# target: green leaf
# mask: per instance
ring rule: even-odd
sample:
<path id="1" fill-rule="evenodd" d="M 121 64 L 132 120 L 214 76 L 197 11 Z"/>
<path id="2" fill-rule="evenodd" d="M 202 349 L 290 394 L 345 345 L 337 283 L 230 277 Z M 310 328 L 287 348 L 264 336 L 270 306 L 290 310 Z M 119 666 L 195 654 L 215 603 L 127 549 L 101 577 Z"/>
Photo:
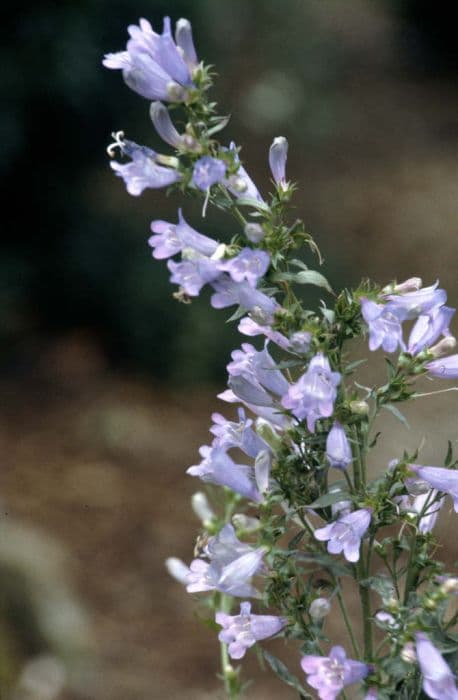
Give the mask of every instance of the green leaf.
<path id="1" fill-rule="evenodd" d="M 298 259 L 292 259 L 288 262 L 293 265 L 302 269 L 303 270 L 308 270 L 308 268 L 306 264 L 302 261 Z"/>
<path id="2" fill-rule="evenodd" d="M 235 312 L 226 320 L 226 323 L 232 322 L 237 320 L 244 316 L 247 312 L 247 311 L 244 307 L 240 306 L 239 306 Z"/>
<path id="3" fill-rule="evenodd" d="M 451 441 L 449 439 L 448 443 L 448 447 L 446 456 L 444 462 L 444 466 L 448 468 L 451 464 L 453 459 L 453 450 Z"/>
<path id="4" fill-rule="evenodd" d="M 338 490 L 333 492 L 327 493 L 320 497 L 314 502 L 307 506 L 307 508 L 322 508 L 330 506 L 338 502 L 352 500 L 353 497 L 347 492 Z"/>
<path id="5" fill-rule="evenodd" d="M 387 410 L 391 413 L 408 429 L 410 429 L 410 425 L 405 417 L 394 405 L 388 403 L 386 404 L 382 404 L 382 408 L 386 409 Z"/>
<path id="6" fill-rule="evenodd" d="M 384 602 L 395 596 L 395 589 L 392 581 L 389 577 L 382 575 L 376 575 L 361 581 L 360 584 L 365 587 L 368 587 L 377 592 Z"/>
<path id="7" fill-rule="evenodd" d="M 239 197 L 236 201 L 238 206 L 249 206 L 266 213 L 269 213 L 269 207 L 264 203 L 252 198 L 244 197 Z"/>
<path id="8" fill-rule="evenodd" d="M 329 293 L 333 294 L 334 293 L 329 283 L 325 277 L 320 273 L 316 271 L 312 270 L 305 270 L 307 271 L 302 271 L 296 274 L 294 281 L 300 284 L 310 284 L 326 289 Z"/>
<path id="9" fill-rule="evenodd" d="M 264 657 L 267 662 L 276 675 L 285 683 L 299 692 L 304 700 L 313 700 L 312 696 L 306 691 L 295 676 L 291 674 L 283 662 L 265 650 L 263 650 Z"/>
<path id="10" fill-rule="evenodd" d="M 320 553 L 308 553 L 296 550 L 293 555 L 297 561 L 301 561 L 312 564 L 317 564 L 322 568 L 331 572 L 336 577 L 350 576 L 351 572 L 348 567 L 339 561 L 333 556 L 324 552 Z"/>
<path id="11" fill-rule="evenodd" d="M 288 542 L 288 548 L 289 550 L 293 550 L 297 547 L 304 536 L 305 534 L 305 530 L 303 530 L 299 532 Z"/>
<path id="12" fill-rule="evenodd" d="M 228 115 L 223 117 L 219 118 L 218 122 L 207 131 L 207 136 L 211 136 L 219 132 L 225 128 L 229 122 L 232 115 Z"/>

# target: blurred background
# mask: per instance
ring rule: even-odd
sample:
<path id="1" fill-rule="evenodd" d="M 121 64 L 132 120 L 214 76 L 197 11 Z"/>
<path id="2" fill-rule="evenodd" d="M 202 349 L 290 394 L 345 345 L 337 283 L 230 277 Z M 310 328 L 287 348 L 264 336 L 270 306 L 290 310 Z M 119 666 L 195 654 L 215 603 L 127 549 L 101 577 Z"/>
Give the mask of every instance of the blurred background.
<path id="1" fill-rule="evenodd" d="M 219 408 L 214 394 L 224 388 L 227 357 L 241 340 L 222 312 L 211 311 L 205 294 L 188 307 L 174 302 L 165 265 L 151 259 L 147 241 L 152 218 L 175 219 L 180 200 L 149 189 L 141 198 L 131 198 L 109 168 L 105 148 L 112 132 L 123 128 L 128 138 L 153 146 L 159 145 L 148 117 L 148 103 L 124 86 L 119 72 L 102 68 L 103 53 L 124 49 L 127 25 L 145 16 L 159 29 L 164 15 L 190 18 L 200 59 L 215 65 L 219 76 L 213 92 L 222 113 L 233 115 L 224 137 L 243 146 L 242 157 L 261 191 L 268 192 L 267 150 L 274 136 L 286 135 L 291 143 L 287 175 L 301 184 L 294 206 L 322 248 L 332 286 L 351 285 L 368 276 L 382 283 L 415 275 L 430 284 L 439 276 L 453 306 L 457 300 L 458 54 L 451 7 L 436 9 L 426 0 L 227 0 L 82 0 L 18 2 L 3 10 L 2 73 L 4 106 L 0 114 L 4 244 L 0 264 L 1 340 L 0 477 L 0 700 L 129 700 L 218 698 L 217 646 L 213 633 L 199 625 L 187 594 L 165 574 L 163 560 L 171 554 L 190 560 L 198 523 L 189 509 L 189 497 L 198 486 L 183 470 L 196 461 L 198 445 L 207 442 L 211 411 Z M 423 463 L 441 463 L 447 439 L 456 431 L 456 400 L 448 394 L 411 407 L 408 418 L 417 426 L 409 432 L 388 416 L 389 439 L 374 456 L 373 469 L 381 469 L 401 446 L 415 447 L 424 436 Z M 231 235 L 231 221 L 209 217 L 202 226 L 198 209 L 186 202 L 185 215 L 193 226 L 221 238 Z M 295 698 L 295 694 L 260 671 L 249 698 Z M 444 556 L 456 559 L 456 544 L 448 543 Z M 300 675 L 296 658 L 290 668 Z"/>

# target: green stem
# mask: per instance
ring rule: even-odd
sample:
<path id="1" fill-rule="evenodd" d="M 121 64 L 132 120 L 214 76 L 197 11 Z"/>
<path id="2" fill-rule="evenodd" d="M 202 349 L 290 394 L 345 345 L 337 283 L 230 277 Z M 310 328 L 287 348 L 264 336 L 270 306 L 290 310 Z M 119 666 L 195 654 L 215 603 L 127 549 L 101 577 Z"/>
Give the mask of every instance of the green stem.
<path id="1" fill-rule="evenodd" d="M 361 603 L 363 628 L 364 654 L 365 661 L 371 661 L 373 657 L 373 642 L 372 635 L 371 612 L 370 589 L 365 585 L 361 585 L 360 582 L 367 578 L 367 574 L 362 557 L 356 566 L 357 576 L 357 580 L 359 588 L 359 594 Z"/>
<path id="2" fill-rule="evenodd" d="M 404 605 L 408 604 L 407 603 L 408 597 L 411 590 L 415 585 L 418 574 L 418 570 L 415 564 L 417 544 L 417 535 L 416 530 L 412 537 L 406 578 L 404 594 Z"/>
<path id="3" fill-rule="evenodd" d="M 227 644 L 223 642 L 220 642 L 220 655 L 221 669 L 226 695 L 231 700 L 238 700 L 240 696 L 239 691 L 240 690 L 237 673 L 230 662 Z M 229 613 L 232 605 L 232 597 L 222 593 L 220 601 L 220 609 L 222 612 Z"/>
<path id="4" fill-rule="evenodd" d="M 349 618 L 347 609 L 340 589 L 339 588 L 336 595 L 339 605 L 344 621 L 347 631 L 349 635 L 353 650 L 358 659 L 361 657 L 361 652 L 358 643 L 354 634 L 352 626 Z"/>

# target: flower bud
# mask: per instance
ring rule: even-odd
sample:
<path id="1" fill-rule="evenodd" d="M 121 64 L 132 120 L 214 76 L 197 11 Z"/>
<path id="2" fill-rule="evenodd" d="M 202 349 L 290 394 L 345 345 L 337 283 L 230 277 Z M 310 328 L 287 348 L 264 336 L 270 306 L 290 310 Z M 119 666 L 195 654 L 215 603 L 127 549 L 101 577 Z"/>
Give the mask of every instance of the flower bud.
<path id="1" fill-rule="evenodd" d="M 257 223 L 247 223 L 244 228 L 244 232 L 246 236 L 251 242 L 256 244 L 260 242 L 264 237 L 265 233 L 261 225 Z"/>
<path id="2" fill-rule="evenodd" d="M 440 589 L 443 594 L 449 594 L 451 593 L 458 594 L 458 577 L 441 577 L 442 581 Z"/>
<path id="3" fill-rule="evenodd" d="M 257 418 L 256 423 L 256 432 L 274 451 L 280 448 L 281 444 L 281 440 L 275 431 L 270 423 L 266 420 L 262 418 Z"/>
<path id="4" fill-rule="evenodd" d="M 407 642 L 404 646 L 400 653 L 401 658 L 405 663 L 412 664 L 416 663 L 417 658 L 416 653 L 413 642 Z"/>
<path id="5" fill-rule="evenodd" d="M 331 605 L 328 599 L 321 597 L 313 600 L 309 608 L 309 614 L 312 619 L 316 622 L 320 621 L 326 617 L 329 613 L 331 609 Z"/>
<path id="6" fill-rule="evenodd" d="M 350 402 L 349 406 L 352 413 L 358 415 L 367 415 L 369 411 L 369 406 L 367 402 L 363 400 L 356 400 Z"/>
<path id="7" fill-rule="evenodd" d="M 385 293 L 396 293 L 401 294 L 419 290 L 422 286 L 422 279 L 417 277 L 412 277 L 399 284 L 391 284 L 386 286 L 382 291 Z"/>
<path id="8" fill-rule="evenodd" d="M 261 526 L 261 523 L 259 519 L 254 517 L 250 517 L 241 513 L 237 513 L 232 516 L 232 521 L 237 530 L 242 530 L 247 533 L 253 533 L 259 530 Z"/>
<path id="9" fill-rule="evenodd" d="M 190 570 L 183 561 L 175 557 L 166 558 L 165 565 L 169 574 L 176 580 L 180 583 L 184 584 L 188 584 L 188 575 Z"/>
<path id="10" fill-rule="evenodd" d="M 433 346 L 429 348 L 429 354 L 436 358 L 440 357 L 446 354 L 451 350 L 453 350 L 456 346 L 456 338 L 453 336 L 447 336 L 441 340 Z"/>
<path id="11" fill-rule="evenodd" d="M 390 628 L 394 628 L 398 627 L 395 618 L 389 613 L 383 610 L 379 610 L 375 615 L 375 619 L 382 625 Z"/>
<path id="12" fill-rule="evenodd" d="M 170 81 L 167 85 L 167 89 L 166 87 L 168 97 L 173 101 L 183 101 L 185 98 L 187 93 L 185 89 L 180 85 L 174 81 Z"/>
<path id="13" fill-rule="evenodd" d="M 202 524 L 205 525 L 209 523 L 216 518 L 216 516 L 210 505 L 208 500 L 206 494 L 202 492 L 197 492 L 192 495 L 191 502 L 192 508 L 197 517 L 201 520 Z"/>

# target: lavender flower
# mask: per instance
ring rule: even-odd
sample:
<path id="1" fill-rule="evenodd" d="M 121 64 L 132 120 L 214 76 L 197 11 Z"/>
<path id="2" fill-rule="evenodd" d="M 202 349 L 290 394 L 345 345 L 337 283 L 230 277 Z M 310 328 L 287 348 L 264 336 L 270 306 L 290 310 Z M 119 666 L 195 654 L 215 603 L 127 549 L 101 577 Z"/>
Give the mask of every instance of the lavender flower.
<path id="1" fill-rule="evenodd" d="M 150 237 L 148 243 L 153 249 L 153 257 L 157 259 L 162 259 L 170 257 L 188 248 L 204 256 L 211 256 L 215 254 L 219 244 L 214 240 L 194 230 L 185 220 L 180 209 L 178 213 L 178 224 L 176 225 L 160 220 L 156 220 L 151 223 L 151 229 L 155 235 Z"/>
<path id="2" fill-rule="evenodd" d="M 395 314 L 400 321 L 408 320 L 412 320 L 421 315 L 428 314 L 436 308 L 445 304 L 447 297 L 445 290 L 438 288 L 438 281 L 436 284 L 431 286 L 408 292 L 401 294 L 389 294 L 384 297 L 389 301 L 390 311 Z"/>
<path id="3" fill-rule="evenodd" d="M 402 510 L 406 512 L 410 512 L 417 516 L 421 516 L 418 521 L 418 529 L 421 534 L 425 534 L 431 532 L 436 524 L 437 518 L 444 502 L 444 498 L 437 499 L 437 490 L 433 489 L 427 488 L 426 492 L 413 496 L 401 496 L 399 502 Z M 410 484 L 406 484 L 408 488 Z"/>
<path id="4" fill-rule="evenodd" d="M 369 350 L 374 351 L 381 347 L 387 352 L 395 352 L 399 344 L 401 350 L 405 350 L 405 346 L 402 336 L 402 329 L 400 321 L 398 317 L 389 305 L 378 304 L 365 298 L 361 298 L 361 308 L 363 317 L 367 324 L 369 329 Z"/>
<path id="5" fill-rule="evenodd" d="M 191 466 L 187 469 L 187 473 L 192 476 L 196 476 L 204 481 L 229 487 L 234 491 L 251 500 L 258 501 L 262 500 L 258 489 L 255 484 L 255 477 L 253 468 L 247 465 L 237 464 L 228 456 L 223 448 L 217 447 L 202 446 L 199 451 L 203 459 L 200 464 Z"/>
<path id="6" fill-rule="evenodd" d="M 239 448 L 249 457 L 256 458 L 260 451 L 267 449 L 267 443 L 258 436 L 252 428 L 253 421 L 246 418 L 244 410 L 241 408 L 238 409 L 239 423 L 227 421 L 220 413 L 213 413 L 212 417 L 214 424 L 209 431 L 215 436 L 212 446 L 217 447 L 227 450 L 233 448 Z"/>
<path id="7" fill-rule="evenodd" d="M 151 188 L 155 189 L 166 187 L 178 181 L 181 177 L 180 173 L 175 169 L 161 166 L 157 164 L 157 154 L 152 150 L 144 146 L 141 146 L 131 141 L 120 141 L 116 142 L 121 149 L 122 153 L 131 158 L 131 162 L 126 164 L 122 164 L 115 161 L 110 161 L 110 166 L 114 170 L 116 175 L 120 177 L 124 180 L 128 193 L 134 196 L 138 196 L 142 193 L 144 189 Z"/>
<path id="8" fill-rule="evenodd" d="M 167 266 L 171 273 L 170 281 L 180 286 L 187 295 L 191 296 L 198 296 L 203 286 L 208 283 L 216 279 L 220 274 L 220 269 L 217 261 L 206 257 L 197 255 L 194 259 L 188 259 L 178 263 L 172 260 L 168 261 Z"/>
<path id="9" fill-rule="evenodd" d="M 174 126 L 170 116 L 169 111 L 160 101 L 154 101 L 150 107 L 150 117 L 157 132 L 164 141 L 176 149 L 179 149 L 183 144 L 183 139 Z"/>
<path id="10" fill-rule="evenodd" d="M 429 314 L 420 315 L 413 327 L 409 337 L 407 349 L 410 354 L 415 355 L 435 342 L 440 335 L 449 336 L 449 324 L 456 310 L 446 306 L 442 306 L 432 310 Z"/>
<path id="11" fill-rule="evenodd" d="M 347 659 L 345 651 L 341 646 L 334 646 L 330 652 L 329 657 L 325 657 L 309 655 L 304 656 L 301 661 L 302 668 L 308 677 L 307 683 L 317 690 L 320 700 L 335 700 L 343 688 L 364 679 L 369 673 L 369 666 L 361 662 L 349 659 Z"/>
<path id="12" fill-rule="evenodd" d="M 445 379 L 458 379 L 458 354 L 454 354 L 447 357 L 434 360 L 425 364 L 425 366 L 429 373 L 433 376 Z"/>
<path id="13" fill-rule="evenodd" d="M 295 384 L 291 385 L 282 400 L 283 407 L 290 409 L 299 420 L 307 419 L 307 426 L 310 432 L 314 432 L 316 420 L 323 417 L 328 417 L 332 415 L 334 408 L 334 403 L 337 393 L 336 389 L 341 379 L 339 372 L 332 372 L 328 360 L 322 353 L 318 353 L 312 359 L 306 372 Z"/>
<path id="14" fill-rule="evenodd" d="M 192 30 L 191 24 L 187 19 L 181 18 L 176 23 L 175 37 L 176 43 L 182 53 L 184 59 L 190 71 L 197 67 L 198 63 L 198 60 L 193 41 Z"/>
<path id="15" fill-rule="evenodd" d="M 229 595 L 240 597 L 259 597 L 259 593 L 249 582 L 252 576 L 259 571 L 262 566 L 262 558 L 267 550 L 263 547 L 255 549 L 237 539 L 232 524 L 226 524 L 217 536 L 210 538 L 204 554 L 210 561 L 204 561 L 201 557 L 192 561 L 187 579 L 187 591 L 191 593 L 212 590 L 218 590 Z"/>
<path id="16" fill-rule="evenodd" d="M 453 673 L 439 652 L 424 633 L 419 632 L 415 635 L 416 639 L 416 649 L 418 662 L 423 678 L 423 689 L 428 696 L 434 700 L 458 700 L 458 690 Z"/>
<path id="17" fill-rule="evenodd" d="M 275 311 L 279 308 L 275 300 L 256 289 L 246 282 L 236 283 L 228 276 L 223 276 L 211 284 L 215 292 L 211 298 L 211 305 L 215 308 L 225 308 L 232 305 L 237 304 L 241 306 L 248 311 L 259 312 L 265 316 L 266 320 L 272 318 Z"/>
<path id="18" fill-rule="evenodd" d="M 190 572 L 190 568 L 181 560 L 175 557 L 170 557 L 165 560 L 165 565 L 169 574 L 176 580 L 184 585 L 186 585 L 188 581 L 188 576 Z"/>
<path id="19" fill-rule="evenodd" d="M 260 387 L 256 388 L 242 377 L 231 377 L 229 383 L 231 388 L 217 395 L 218 398 L 229 403 L 237 403 L 242 401 L 248 409 L 271 425 L 284 429 L 291 427 L 291 422 L 289 418 L 281 413 L 268 393 Z M 259 403 L 251 403 L 251 400 L 259 401 Z"/>
<path id="20" fill-rule="evenodd" d="M 288 143 L 285 137 L 276 137 L 271 146 L 269 152 L 269 164 L 275 183 L 283 189 L 286 189 L 286 166 L 288 147 Z"/>
<path id="21" fill-rule="evenodd" d="M 188 89 L 193 87 L 189 63 L 191 56 L 190 24 L 189 31 L 185 29 L 182 19 L 177 33 L 181 43 L 181 51 L 173 40 L 171 33 L 170 20 L 167 16 L 164 20 L 163 31 L 161 35 L 154 32 L 150 23 L 144 19 L 140 19 L 139 26 L 131 25 L 127 29 L 131 37 L 127 44 L 126 51 L 107 54 L 102 63 L 108 68 L 122 70 L 125 82 L 133 90 L 147 99 L 179 102 L 188 98 Z"/>
<path id="22" fill-rule="evenodd" d="M 227 365 L 227 369 L 230 376 L 242 376 L 254 385 L 259 385 L 271 392 L 279 396 L 284 395 L 290 386 L 281 371 L 277 369 L 276 364 L 265 347 L 262 351 L 257 351 L 250 343 L 242 343 L 242 350 L 236 350 L 231 353 L 232 361 Z"/>
<path id="23" fill-rule="evenodd" d="M 242 197 L 246 199 L 251 199 L 255 202 L 264 202 L 256 186 L 241 163 L 239 159 L 236 146 L 234 142 L 231 142 L 229 149 L 234 155 L 234 162 L 239 165 L 236 174 L 229 176 L 224 184 L 234 197 L 238 198 Z M 257 226 L 257 224 L 247 224 L 253 226 Z"/>
<path id="24" fill-rule="evenodd" d="M 253 337 L 254 336 L 263 335 L 276 344 L 286 350 L 289 347 L 290 343 L 289 339 L 278 331 L 274 331 L 269 325 L 261 325 L 257 323 L 250 317 L 241 318 L 238 328 L 239 332 L 245 335 Z"/>
<path id="25" fill-rule="evenodd" d="M 244 248 L 238 255 L 225 262 L 224 270 L 229 273 L 232 279 L 237 282 L 242 282 L 246 280 L 252 287 L 256 287 L 257 283 L 265 274 L 270 264 L 270 255 L 264 251 L 258 250 L 253 250 L 249 248 Z"/>
<path id="26" fill-rule="evenodd" d="M 325 618 L 329 614 L 331 610 L 331 604 L 328 598 L 319 597 L 313 600 L 309 608 L 309 615 L 315 622 L 319 622 Z"/>
<path id="27" fill-rule="evenodd" d="M 426 482 L 435 489 L 451 496 L 454 502 L 454 506 L 455 512 L 458 512 L 458 470 L 454 470 L 445 468 L 438 467 L 409 464 L 409 468 L 417 474 L 422 480 Z"/>
<path id="28" fill-rule="evenodd" d="M 331 466 L 340 469 L 345 469 L 352 463 L 352 453 L 350 445 L 344 429 L 338 421 L 335 421 L 332 428 L 327 437 L 326 446 L 326 456 Z"/>
<path id="29" fill-rule="evenodd" d="M 367 508 L 363 508 L 342 516 L 336 521 L 322 528 L 316 529 L 314 535 L 317 540 L 322 541 L 328 541 L 327 549 L 329 553 L 336 554 L 343 552 L 345 558 L 352 563 L 359 561 L 361 541 L 370 524 L 371 518 L 371 509 Z"/>
<path id="30" fill-rule="evenodd" d="M 251 603 L 247 602 L 242 602 L 240 608 L 240 615 L 232 616 L 222 612 L 216 613 L 215 620 L 217 624 L 222 626 L 223 628 L 218 637 L 220 641 L 228 644 L 228 651 L 231 658 L 238 659 L 243 658 L 247 649 L 254 645 L 257 641 L 265 639 L 278 633 L 287 623 L 287 619 L 282 617 L 267 615 L 261 615 L 251 614 Z"/>
<path id="31" fill-rule="evenodd" d="M 226 164 L 221 160 L 207 156 L 203 156 L 194 165 L 192 180 L 195 186 L 201 190 L 204 191 L 208 190 L 212 185 L 220 182 L 224 179 L 226 171 Z"/>

